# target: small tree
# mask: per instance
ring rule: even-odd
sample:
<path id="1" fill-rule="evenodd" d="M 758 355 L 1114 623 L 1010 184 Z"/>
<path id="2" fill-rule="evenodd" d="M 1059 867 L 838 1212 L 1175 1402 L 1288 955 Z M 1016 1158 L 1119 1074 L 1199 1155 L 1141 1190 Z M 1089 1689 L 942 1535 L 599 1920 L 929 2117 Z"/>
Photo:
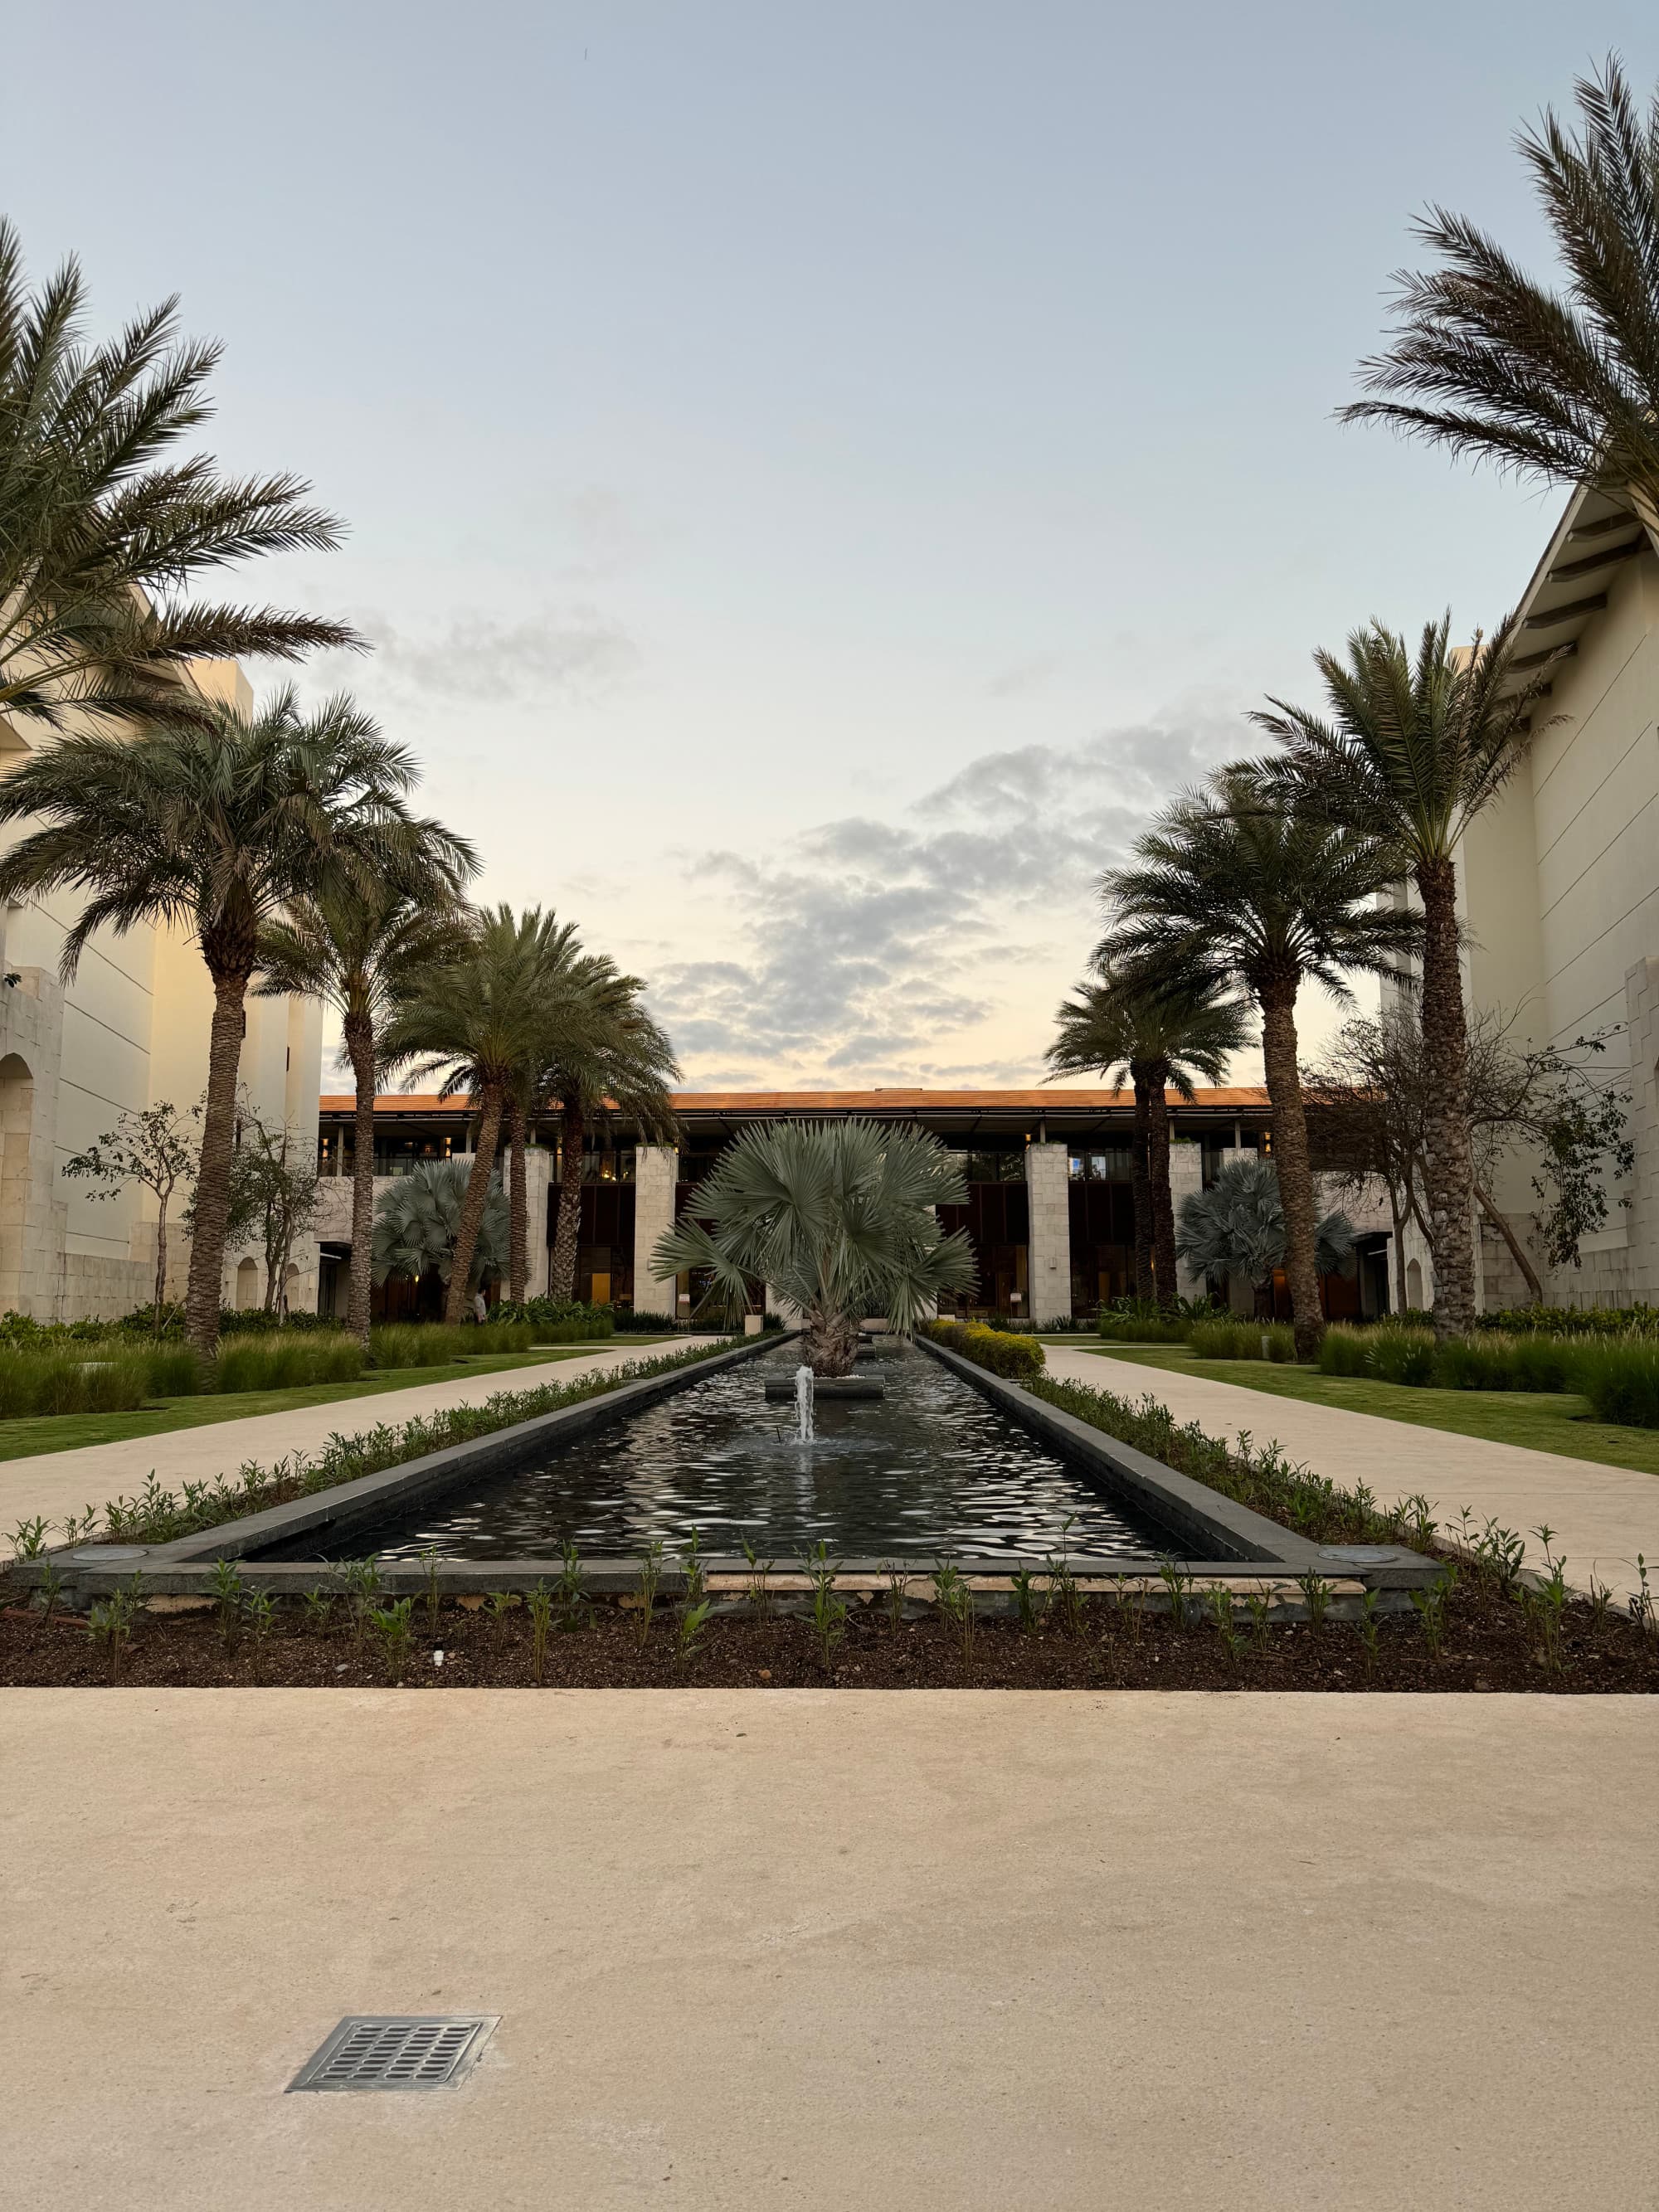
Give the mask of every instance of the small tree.
<path id="1" fill-rule="evenodd" d="M 63 1174 L 99 1185 L 86 1194 L 97 1200 L 112 1199 L 133 1182 L 152 1192 L 157 1200 L 156 1265 L 153 1304 L 155 1334 L 160 1335 L 166 1296 L 168 1209 L 179 1186 L 192 1190 L 198 1169 L 198 1139 L 186 1124 L 200 1122 L 202 1109 L 198 1105 L 182 1120 L 170 1102 L 161 1101 L 144 1109 L 121 1113 L 114 1130 L 102 1133 L 90 1147 L 64 1163 Z"/>
<path id="2" fill-rule="evenodd" d="M 314 1167 L 286 1125 L 273 1129 L 255 1112 L 245 1109 L 240 1119 L 238 1140 L 232 1161 L 230 1206 L 226 1241 L 232 1247 L 256 1236 L 262 1245 L 265 1263 L 264 1311 L 287 1315 L 286 1281 L 295 1243 L 315 1219 L 321 1200 Z"/>

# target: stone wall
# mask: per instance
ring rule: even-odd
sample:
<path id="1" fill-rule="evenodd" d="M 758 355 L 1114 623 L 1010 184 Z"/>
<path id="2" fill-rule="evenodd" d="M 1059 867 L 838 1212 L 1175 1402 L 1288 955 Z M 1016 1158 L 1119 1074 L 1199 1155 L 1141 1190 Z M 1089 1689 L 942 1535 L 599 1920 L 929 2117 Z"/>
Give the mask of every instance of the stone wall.
<path id="1" fill-rule="evenodd" d="M 640 1146 L 635 1152 L 634 1279 L 634 1308 L 636 1312 L 673 1316 L 676 1312 L 676 1281 L 658 1282 L 651 1273 L 651 1255 L 659 1239 L 673 1227 L 679 1158 L 677 1147 Z"/>
<path id="2" fill-rule="evenodd" d="M 1659 1304 L 1659 958 L 1649 957 L 1633 964 L 1626 974 L 1626 997 L 1632 1100 L 1628 1126 L 1636 1154 L 1629 1193 L 1627 1279 L 1631 1298 Z"/>
<path id="3" fill-rule="evenodd" d="M 1028 1287 L 1030 1316 L 1040 1326 L 1072 1316 L 1069 1147 L 1061 1144 L 1030 1144 L 1025 1151 L 1029 1209 Z"/>

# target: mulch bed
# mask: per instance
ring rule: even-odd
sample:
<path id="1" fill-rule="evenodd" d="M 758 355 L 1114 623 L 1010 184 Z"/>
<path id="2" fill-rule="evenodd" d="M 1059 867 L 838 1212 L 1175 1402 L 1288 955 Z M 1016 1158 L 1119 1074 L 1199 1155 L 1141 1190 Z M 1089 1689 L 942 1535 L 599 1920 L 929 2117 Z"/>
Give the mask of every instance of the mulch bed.
<path id="1" fill-rule="evenodd" d="M 1659 1642 L 1613 1612 L 1598 1623 L 1587 1604 L 1568 1609 L 1559 1673 L 1547 1672 L 1536 1655 L 1534 1633 L 1514 1601 L 1488 1587 L 1464 1583 L 1450 1598 L 1443 1651 L 1431 1659 L 1414 1617 L 1384 1626 L 1372 1666 L 1351 1623 L 1274 1626 L 1232 1661 L 1207 1623 L 1177 1630 L 1164 1614 L 1121 1615 L 1109 1601 L 1091 1605 L 1077 1635 L 1047 1620 L 1030 1636 L 1006 1618 L 979 1621 L 971 1659 L 964 1660 L 956 1629 L 932 1615 L 893 1628 L 878 1607 L 855 1607 L 827 1668 L 810 1621 L 791 1616 L 714 1618 L 689 1658 L 676 1656 L 673 1613 L 660 1613 L 641 1644 L 638 1615 L 601 1606 L 587 1626 L 550 1636 L 544 1682 L 553 1687 L 1135 1689 L 1224 1691 L 1659 1692 Z M 358 1648 L 346 1623 L 319 1634 L 285 1613 L 257 1658 L 245 1633 L 228 1654 L 215 1615 L 169 1613 L 145 1616 L 122 1660 L 124 1687 L 382 1686 L 392 1679 L 375 1644 Z M 433 1634 L 422 1604 L 402 1681 L 407 1688 L 533 1687 L 532 1632 L 521 1607 L 497 1624 L 486 1614 L 446 1604 Z M 108 1651 L 91 1643 L 83 1620 L 0 1611 L 0 1686 L 104 1686 L 111 1680 Z"/>

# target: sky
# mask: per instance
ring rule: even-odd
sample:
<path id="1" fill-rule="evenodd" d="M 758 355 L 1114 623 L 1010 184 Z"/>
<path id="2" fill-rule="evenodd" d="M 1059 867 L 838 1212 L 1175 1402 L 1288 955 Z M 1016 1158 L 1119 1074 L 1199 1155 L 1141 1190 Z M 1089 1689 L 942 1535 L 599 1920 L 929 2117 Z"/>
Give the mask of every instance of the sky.
<path id="1" fill-rule="evenodd" d="M 1549 266 L 1513 134 L 1611 48 L 1644 88 L 1659 76 L 1659 20 L 1637 4 L 1222 5 L 660 0 L 649 4 L 105 4 L 13 21 L 0 192 L 38 274 L 76 252 L 100 330 L 174 292 L 185 330 L 224 343 L 207 445 L 231 471 L 297 470 L 349 526 L 343 550 L 250 567 L 242 595 L 347 616 L 375 650 L 312 663 L 298 679 L 309 698 L 348 686 L 423 763 L 422 800 L 481 848 L 480 898 L 550 906 L 647 982 L 693 1088 L 1015 1085 L 1037 1080 L 1055 1009 L 1099 935 L 1094 884 L 1165 799 L 1251 743 L 1243 714 L 1269 694 L 1311 700 L 1310 653 L 1372 617 L 1412 629 L 1449 605 L 1461 632 L 1492 622 L 1521 592 L 1562 501 L 1333 420 L 1384 327 L 1389 273 L 1413 258 L 1410 218 L 1436 201 L 1480 220 L 1527 264 Z M 1303 1029 L 1315 1048 L 1341 1012 L 1310 999 Z"/>

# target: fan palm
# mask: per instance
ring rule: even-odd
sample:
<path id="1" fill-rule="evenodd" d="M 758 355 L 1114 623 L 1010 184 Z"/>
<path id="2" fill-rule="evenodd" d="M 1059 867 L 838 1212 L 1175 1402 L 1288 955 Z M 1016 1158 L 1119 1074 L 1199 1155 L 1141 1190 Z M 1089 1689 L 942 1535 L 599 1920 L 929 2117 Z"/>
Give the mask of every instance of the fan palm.
<path id="1" fill-rule="evenodd" d="M 805 1357 L 817 1375 L 846 1375 L 853 1369 L 861 1316 L 871 1308 L 884 1312 L 894 1332 L 906 1336 L 945 1292 L 972 1290 L 977 1274 L 966 1232 L 941 1233 L 935 1207 L 966 1203 L 966 1182 L 939 1139 L 927 1132 L 894 1129 L 857 1119 L 830 1124 L 773 1123 L 748 1129 L 726 1148 L 675 1228 L 659 1241 L 651 1264 L 659 1281 L 690 1269 L 709 1270 L 712 1297 L 730 1316 L 746 1310 L 752 1280 L 778 1291 L 803 1316 Z"/>
<path id="2" fill-rule="evenodd" d="M 355 1087 L 355 1138 L 348 1328 L 367 1346 L 370 1327 L 374 1198 L 374 1113 L 380 1033 L 415 975 L 458 952 L 459 923 L 455 901 L 476 864 L 470 845 L 434 822 L 411 823 L 410 848 L 400 874 L 361 886 L 326 885 L 294 903 L 287 918 L 264 932 L 260 949 L 262 994 L 291 994 L 313 997 L 331 1006 L 342 1020 L 342 1057 L 351 1071 Z"/>
<path id="3" fill-rule="evenodd" d="M 1149 970 L 1108 966 L 1100 981 L 1084 984 L 1058 1011 L 1056 1037 L 1044 1056 L 1056 1076 L 1094 1072 L 1115 1086 L 1127 1071 L 1133 1089 L 1135 1121 L 1131 1163 L 1135 1239 L 1136 1297 L 1171 1303 L 1176 1296 L 1175 1223 L 1170 1178 L 1169 1121 L 1164 1103 L 1169 1087 L 1190 1102 L 1195 1077 L 1213 1085 L 1223 1080 L 1229 1058 L 1254 1042 L 1243 1004 L 1203 976 L 1160 984 Z"/>
<path id="4" fill-rule="evenodd" d="M 1183 1198 L 1176 1249 L 1194 1274 L 1238 1277 L 1259 1292 L 1284 1261 L 1286 1246 L 1285 1221 L 1274 1164 L 1252 1156 L 1224 1163 L 1211 1187 Z M 1316 1266 L 1322 1275 L 1346 1266 L 1354 1249 L 1354 1229 L 1346 1213 L 1334 1210 L 1317 1220 L 1315 1229 Z"/>
<path id="5" fill-rule="evenodd" d="M 580 981 L 575 1004 L 552 1035 L 538 1085 L 543 1096 L 558 1100 L 561 1115 L 561 1187 L 551 1276 L 551 1295 L 569 1299 L 574 1293 L 579 1246 L 584 1152 L 588 1130 L 598 1121 L 622 1118 L 632 1122 L 643 1141 L 673 1142 L 678 1127 L 670 1087 L 681 1073 L 668 1036 L 641 1004 L 641 980 L 618 973 L 607 958 L 592 964 Z"/>
<path id="6" fill-rule="evenodd" d="M 1512 690 L 1513 618 L 1466 651 L 1450 647 L 1449 615 L 1425 626 L 1414 658 L 1405 638 L 1376 623 L 1351 635 L 1345 659 L 1323 650 L 1315 655 L 1328 702 L 1328 719 L 1276 699 L 1252 719 L 1285 747 L 1281 765 L 1308 805 L 1349 832 L 1378 835 L 1400 854 L 1419 890 L 1423 914 L 1420 1019 L 1426 1065 L 1436 1069 L 1424 1133 L 1437 1334 L 1466 1334 L 1474 1319 L 1474 1193 L 1467 1093 L 1468 1027 L 1462 989 L 1456 909 L 1456 851 L 1471 821 L 1496 797 L 1525 757 L 1541 672 Z"/>
<path id="7" fill-rule="evenodd" d="M 26 759 L 0 787 L 0 823 L 43 820 L 0 860 L 0 899 L 70 890 L 87 896 L 64 940 L 60 967 L 67 981 L 92 933 L 107 924 L 121 933 L 143 922 L 192 929 L 215 988 L 186 1307 L 186 1335 L 202 1352 L 216 1345 L 239 1064 L 246 1000 L 264 930 L 325 880 L 368 894 L 386 871 L 398 868 L 416 830 L 403 799 L 416 775 L 411 759 L 344 696 L 305 716 L 288 690 L 250 720 L 225 707 L 128 738 L 95 732 L 68 737 Z"/>
<path id="8" fill-rule="evenodd" d="M 228 480 L 207 457 L 173 459 L 172 449 L 211 413 L 204 387 L 220 356 L 217 346 L 179 341 L 173 301 L 140 315 L 115 339 L 89 350 L 82 339 L 84 283 L 73 259 L 31 294 L 16 228 L 0 218 L 0 715 L 25 714 L 59 729 L 79 711 L 118 720 L 192 711 L 195 700 L 178 678 L 189 659 L 255 653 L 294 659 L 313 647 L 361 643 L 345 624 L 263 608 L 192 603 L 180 596 L 197 577 L 255 554 L 332 549 L 342 533 L 335 519 L 304 501 L 308 486 L 293 476 Z"/>
<path id="9" fill-rule="evenodd" d="M 441 1096 L 466 1091 L 477 1120 L 473 1158 L 465 1203 L 458 1226 L 455 1263 L 447 1291 L 446 1320 L 459 1324 L 465 1316 L 474 1245 L 489 1192 L 507 1100 L 534 1058 L 545 1020 L 548 969 L 556 961 L 562 926 L 536 908 L 518 915 L 504 904 L 474 913 L 458 954 L 415 976 L 381 1036 L 382 1066 L 410 1069 L 417 1078 L 441 1075 Z"/>
<path id="10" fill-rule="evenodd" d="M 447 1287 L 457 1279 L 456 1257 L 461 1220 L 471 1182 L 469 1164 L 457 1158 L 420 1163 L 409 1175 L 394 1182 L 375 1205 L 372 1233 L 373 1279 L 380 1284 L 392 1273 L 417 1280 L 430 1268 Z M 489 1278 L 501 1275 L 506 1254 L 508 1207 L 498 1178 L 492 1178 L 471 1243 L 469 1263 L 459 1277 L 464 1295 Z"/>
<path id="11" fill-rule="evenodd" d="M 1563 294 L 1529 277 L 1491 236 L 1467 219 L 1433 206 L 1415 230 L 1444 264 L 1428 273 L 1398 272 L 1395 302 L 1399 318 L 1389 351 L 1361 364 L 1361 380 L 1373 395 L 1340 410 L 1347 421 L 1376 421 L 1519 474 L 1554 483 L 1586 483 L 1630 501 L 1659 544 L 1659 95 L 1642 115 L 1617 60 L 1610 58 L 1601 73 L 1574 85 L 1583 131 L 1577 136 L 1550 111 L 1517 141 L 1568 279 Z"/>
<path id="12" fill-rule="evenodd" d="M 1097 959 L 1160 963 L 1170 972 L 1206 975 L 1216 988 L 1243 987 L 1261 1011 L 1264 1068 L 1273 1116 L 1273 1146 L 1286 1221 L 1286 1260 L 1298 1358 L 1313 1358 L 1322 1331 L 1316 1255 L 1313 1186 L 1297 1060 L 1296 1003 L 1304 981 L 1314 980 L 1340 1000 L 1349 999 L 1348 973 L 1389 970 L 1419 939 L 1416 916 L 1372 902 L 1398 878 L 1399 856 L 1373 838 L 1330 823 L 1247 763 L 1221 771 L 1205 789 L 1177 802 L 1138 841 L 1132 860 L 1101 878 L 1110 927 Z"/>

